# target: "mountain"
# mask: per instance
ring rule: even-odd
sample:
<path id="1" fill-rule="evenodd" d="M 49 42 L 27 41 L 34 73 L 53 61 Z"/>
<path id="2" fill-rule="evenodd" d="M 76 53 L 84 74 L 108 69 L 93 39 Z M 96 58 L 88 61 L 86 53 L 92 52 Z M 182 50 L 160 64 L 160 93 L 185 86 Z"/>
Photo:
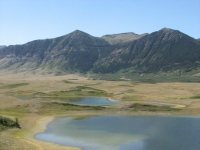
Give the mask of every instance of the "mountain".
<path id="1" fill-rule="evenodd" d="M 200 37 L 199 39 L 196 40 L 200 41 Z"/>
<path id="2" fill-rule="evenodd" d="M 95 72 L 101 72 L 106 73 L 118 71 L 120 69 L 134 66 L 137 70 L 141 70 L 143 72 L 157 72 L 161 70 L 166 71 L 180 69 L 191 68 L 195 68 L 199 67 L 200 61 L 200 45 L 195 39 L 188 36 L 179 31 L 165 28 L 155 32 L 154 32 L 139 39 L 128 43 L 122 46 L 115 50 L 109 55 L 103 59 L 95 62 L 94 69 Z"/>
<path id="3" fill-rule="evenodd" d="M 111 44 L 115 44 L 127 42 L 136 40 L 148 34 L 143 34 L 139 35 L 132 32 L 127 32 L 129 33 L 114 34 L 101 36 L 103 37 L 100 37 L 104 39 Z"/>
<path id="4" fill-rule="evenodd" d="M 48 70 L 53 72 L 58 71 L 66 72 L 70 71 L 102 73 L 113 73 L 122 69 L 134 68 L 135 71 L 140 72 L 157 72 L 162 71 L 166 72 L 181 69 L 187 70 L 199 68 L 200 64 L 200 43 L 195 39 L 177 30 L 164 28 L 160 30 L 149 34 L 138 35 L 133 33 L 127 33 L 110 35 L 106 35 L 100 38 L 92 36 L 84 32 L 78 30 L 63 36 L 51 39 L 37 40 L 21 45 L 11 45 L 0 49 L 0 70 L 6 69 L 7 70 L 20 71 L 18 70 L 29 71 L 37 69 Z"/>
<path id="5" fill-rule="evenodd" d="M 7 46 L 3 45 L 0 45 L 0 49 L 5 48 Z"/>
<path id="6" fill-rule="evenodd" d="M 93 63 L 99 58 L 103 57 L 111 50 L 111 46 L 104 40 L 90 35 L 81 31 L 77 30 L 71 33 L 54 39 L 38 40 L 27 43 L 23 45 L 15 45 L 9 46 L 5 48 L 0 50 L 0 69 L 4 69 L 6 68 L 10 69 L 25 68 L 38 69 L 36 68 L 56 69 L 65 71 L 69 70 L 78 71 L 84 72 L 89 70 L 93 67 Z"/>

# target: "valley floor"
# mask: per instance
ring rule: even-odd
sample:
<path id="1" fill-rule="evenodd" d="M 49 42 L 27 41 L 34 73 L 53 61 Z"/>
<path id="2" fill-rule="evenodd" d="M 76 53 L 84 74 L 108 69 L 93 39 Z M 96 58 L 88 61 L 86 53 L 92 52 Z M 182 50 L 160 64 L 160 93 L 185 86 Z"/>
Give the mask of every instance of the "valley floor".
<path id="1" fill-rule="evenodd" d="M 18 74 L 6 75 L 0 74 L 0 116 L 8 117 L 12 119 L 18 118 L 21 128 L 21 129 L 14 128 L 5 130 L 0 132 L 0 149 L 4 150 L 17 149 L 33 149 L 41 150 L 50 149 L 54 150 L 58 149 L 60 150 L 65 149 L 69 150 L 78 148 L 67 147 L 34 139 L 36 134 L 45 130 L 46 129 L 46 125 L 56 117 L 65 116 L 75 116 L 80 117 L 96 115 L 157 115 L 196 116 L 200 116 L 200 83 L 182 83 L 176 82 L 158 83 L 154 84 L 129 81 L 112 81 L 94 80 L 74 74 L 62 76 L 33 75 L 29 74 L 23 75 Z M 74 105 L 70 105 L 64 100 L 69 99 L 78 99 L 77 98 L 86 97 L 107 97 L 113 100 L 123 102 L 119 105 L 102 107 L 87 107 Z"/>

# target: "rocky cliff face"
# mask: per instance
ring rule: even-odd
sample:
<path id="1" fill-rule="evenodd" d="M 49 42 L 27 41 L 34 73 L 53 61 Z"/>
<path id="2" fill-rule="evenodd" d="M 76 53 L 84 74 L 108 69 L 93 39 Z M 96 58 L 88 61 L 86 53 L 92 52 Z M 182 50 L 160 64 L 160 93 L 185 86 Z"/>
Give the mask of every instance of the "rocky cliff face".
<path id="1" fill-rule="evenodd" d="M 143 72 L 150 72 L 167 71 L 179 69 L 189 69 L 198 68 L 200 64 L 200 43 L 196 40 L 180 32 L 180 31 L 165 28 L 151 34 L 137 35 L 128 32 L 126 36 L 120 34 L 116 35 L 104 36 L 101 38 L 94 37 L 86 33 L 77 30 L 71 33 L 54 39 L 38 40 L 27 43 L 23 45 L 14 45 L 6 47 L 0 49 L 0 69 L 7 69 L 14 70 L 23 68 L 24 70 L 45 69 L 49 70 L 74 71 L 85 72 L 92 71 L 96 73 L 112 73 L 121 69 L 126 68 L 133 67 L 137 70 Z M 117 41 L 110 44 L 108 38 L 106 38 L 111 36 L 112 41 Z M 117 42 L 120 38 L 123 42 Z"/>

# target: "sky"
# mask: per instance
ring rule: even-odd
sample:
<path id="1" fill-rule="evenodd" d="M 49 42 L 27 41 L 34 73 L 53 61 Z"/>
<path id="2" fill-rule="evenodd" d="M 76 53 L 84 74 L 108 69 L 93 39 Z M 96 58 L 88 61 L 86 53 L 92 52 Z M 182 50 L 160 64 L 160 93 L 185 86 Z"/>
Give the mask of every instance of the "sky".
<path id="1" fill-rule="evenodd" d="M 77 30 L 83 31 L 93 36 L 100 37 L 106 34 L 113 34 L 129 32 L 133 32 L 137 34 L 150 33 L 157 31 L 165 27 L 178 30 L 194 38 L 200 38 L 200 0 L 0 0 L 0 45 L 8 45 L 23 44 L 33 40 L 42 39 L 53 38 L 61 36 Z"/>

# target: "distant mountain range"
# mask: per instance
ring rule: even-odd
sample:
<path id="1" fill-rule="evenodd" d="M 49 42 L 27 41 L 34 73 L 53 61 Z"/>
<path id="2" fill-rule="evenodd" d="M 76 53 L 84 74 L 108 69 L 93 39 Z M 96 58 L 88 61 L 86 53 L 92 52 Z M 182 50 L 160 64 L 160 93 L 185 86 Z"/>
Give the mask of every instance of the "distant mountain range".
<path id="1" fill-rule="evenodd" d="M 199 39 L 196 40 L 200 41 L 200 37 Z"/>
<path id="2" fill-rule="evenodd" d="M 85 72 L 102 73 L 114 73 L 122 69 L 133 69 L 137 72 L 148 73 L 163 71 L 163 72 L 172 71 L 179 69 L 187 70 L 190 69 L 196 69 L 200 67 L 200 42 L 197 40 L 179 31 L 166 28 L 161 29 L 161 30 L 148 34 L 139 35 L 131 32 L 119 34 L 107 35 L 100 37 L 95 37 L 78 30 L 63 36 L 51 39 L 39 40 L 32 41 L 22 45 L 11 45 L 0 49 L 0 70 L 24 70 L 29 71 L 39 69 L 54 71 L 59 71 L 66 72 L 70 71 L 75 72 L 80 72 L 87 73 Z"/>

